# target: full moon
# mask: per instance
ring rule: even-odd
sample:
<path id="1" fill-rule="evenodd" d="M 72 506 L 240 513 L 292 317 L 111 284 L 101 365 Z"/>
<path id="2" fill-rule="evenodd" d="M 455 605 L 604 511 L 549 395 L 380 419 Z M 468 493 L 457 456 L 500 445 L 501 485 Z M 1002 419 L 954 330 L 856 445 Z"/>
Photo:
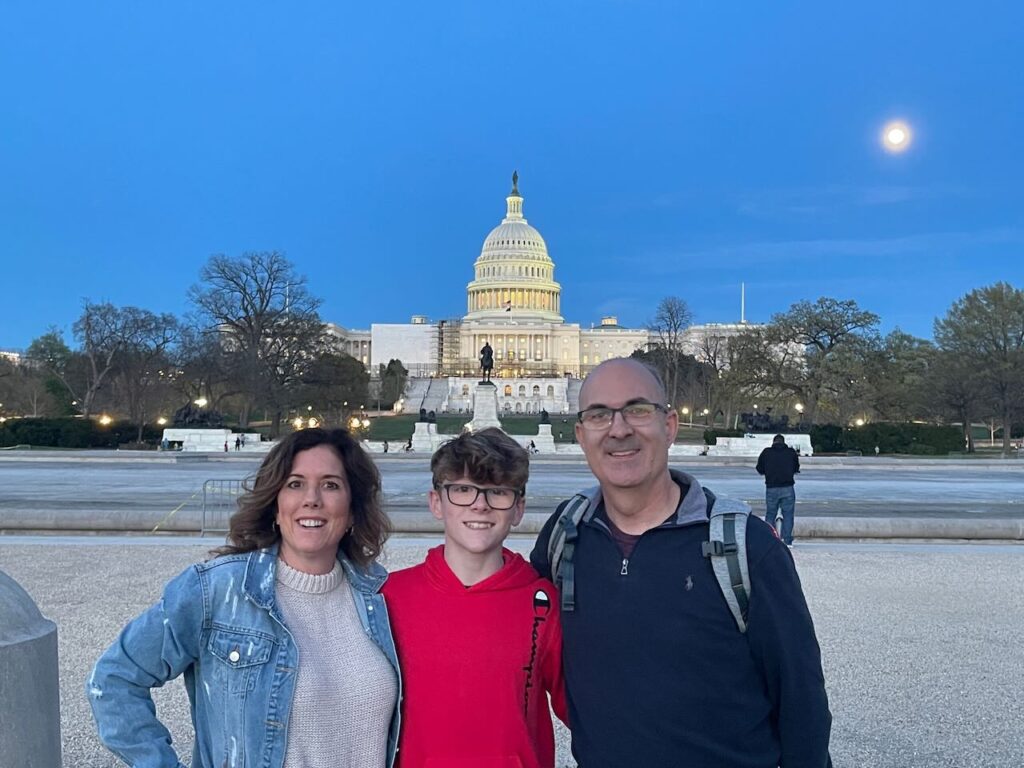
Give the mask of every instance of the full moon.
<path id="1" fill-rule="evenodd" d="M 888 123 L 882 130 L 882 144 L 887 151 L 894 152 L 901 152 L 905 150 L 909 147 L 911 139 L 911 132 L 909 126 L 902 122 L 897 121 Z"/>

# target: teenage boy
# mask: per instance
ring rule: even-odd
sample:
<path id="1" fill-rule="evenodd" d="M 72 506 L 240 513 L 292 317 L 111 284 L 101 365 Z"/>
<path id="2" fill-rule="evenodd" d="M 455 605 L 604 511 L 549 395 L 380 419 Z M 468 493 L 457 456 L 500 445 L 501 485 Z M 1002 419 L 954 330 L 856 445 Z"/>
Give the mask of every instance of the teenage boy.
<path id="1" fill-rule="evenodd" d="M 391 574 L 384 588 L 403 677 L 402 726 L 397 764 L 401 768 L 554 768 L 555 752 L 548 697 L 559 719 L 566 720 L 557 594 L 549 581 L 540 578 L 524 558 L 502 546 L 510 531 L 523 518 L 525 489 L 528 477 L 528 454 L 520 445 L 497 428 L 462 435 L 440 447 L 431 460 L 433 488 L 429 493 L 430 513 L 444 524 L 445 543 L 429 551 L 425 563 Z"/>

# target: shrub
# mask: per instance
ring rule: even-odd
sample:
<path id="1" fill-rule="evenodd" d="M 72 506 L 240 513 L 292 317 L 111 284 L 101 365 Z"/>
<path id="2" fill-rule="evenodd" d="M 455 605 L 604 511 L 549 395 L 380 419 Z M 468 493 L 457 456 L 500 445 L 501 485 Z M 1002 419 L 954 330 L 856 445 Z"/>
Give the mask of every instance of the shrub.
<path id="1" fill-rule="evenodd" d="M 812 425 L 809 434 L 813 449 L 815 453 L 836 453 L 843 452 L 848 447 L 844 444 L 842 427 L 831 424 Z"/>
<path id="2" fill-rule="evenodd" d="M 717 445 L 717 437 L 741 437 L 746 433 L 742 430 L 734 429 L 708 429 L 703 432 L 703 437 L 705 445 Z"/>

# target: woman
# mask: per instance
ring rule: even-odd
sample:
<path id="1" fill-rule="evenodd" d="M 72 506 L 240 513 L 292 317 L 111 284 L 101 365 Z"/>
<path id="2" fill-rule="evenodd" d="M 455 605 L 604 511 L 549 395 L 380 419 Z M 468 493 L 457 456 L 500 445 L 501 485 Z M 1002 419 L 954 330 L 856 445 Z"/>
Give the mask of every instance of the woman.
<path id="1" fill-rule="evenodd" d="M 394 645 L 383 600 L 378 591 L 387 573 L 375 562 L 390 529 L 379 504 L 380 476 L 370 458 L 345 430 L 306 429 L 286 437 L 269 453 L 231 520 L 227 546 L 213 552 L 219 557 L 193 566 L 167 584 L 162 600 L 129 624 L 97 664 L 86 687 L 102 741 L 130 766 L 181 766 L 165 727 L 156 719 L 149 690 L 183 674 L 196 731 L 192 768 L 263 766 L 294 768 L 393 766 L 398 732 L 399 675 Z"/>

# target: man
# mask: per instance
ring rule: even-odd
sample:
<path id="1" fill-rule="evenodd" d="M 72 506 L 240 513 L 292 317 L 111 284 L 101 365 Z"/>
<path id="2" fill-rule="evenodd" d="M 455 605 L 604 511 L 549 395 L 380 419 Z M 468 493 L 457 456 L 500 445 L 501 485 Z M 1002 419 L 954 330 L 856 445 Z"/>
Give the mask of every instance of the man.
<path id="1" fill-rule="evenodd" d="M 799 457 L 795 450 L 787 445 L 783 435 L 775 434 L 772 445 L 761 452 L 756 465 L 756 472 L 765 477 L 766 491 L 766 522 L 774 528 L 778 512 L 781 507 L 782 526 L 780 536 L 787 546 L 792 546 L 795 511 L 795 482 L 794 475 L 799 472 Z"/>
<path id="2" fill-rule="evenodd" d="M 664 405 L 667 395 L 656 373 L 635 359 L 613 359 L 600 364 L 584 381 L 575 433 L 600 487 L 600 500 L 581 518 L 572 556 L 573 607 L 562 613 L 565 669 L 573 754 L 583 768 L 714 766 L 718 768 L 824 768 L 829 765 L 828 744 L 831 724 L 820 661 L 820 651 L 790 552 L 763 521 L 750 517 L 745 541 L 751 586 L 746 632 L 740 632 L 702 547 L 709 537 L 709 511 L 716 500 L 692 476 L 668 469 L 668 451 L 677 433 L 678 416 Z M 541 576 L 552 577 L 547 544 L 563 504 L 543 529 L 530 558 Z M 563 557 L 558 576 L 568 579 Z"/>
<path id="3" fill-rule="evenodd" d="M 490 382 L 490 378 L 493 367 L 493 350 L 488 341 L 484 345 L 480 351 L 480 360 L 483 382 Z"/>

